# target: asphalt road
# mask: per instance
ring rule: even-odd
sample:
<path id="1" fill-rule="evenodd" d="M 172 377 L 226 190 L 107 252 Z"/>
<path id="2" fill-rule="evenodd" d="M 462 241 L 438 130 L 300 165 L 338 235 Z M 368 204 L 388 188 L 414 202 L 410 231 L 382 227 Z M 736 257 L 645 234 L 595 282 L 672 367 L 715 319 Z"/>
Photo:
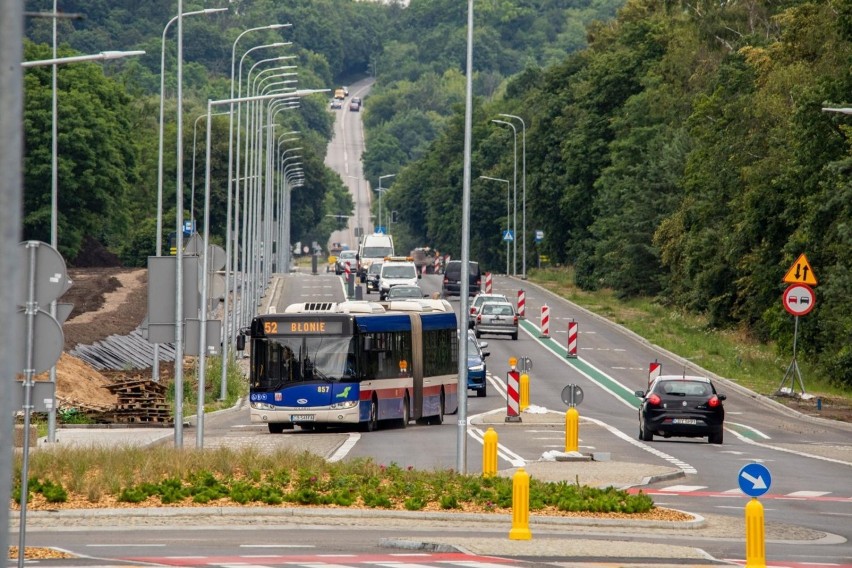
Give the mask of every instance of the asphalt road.
<path id="1" fill-rule="evenodd" d="M 510 356 L 530 358 L 534 363 L 530 376 L 530 404 L 562 413 L 561 391 L 568 384 L 580 385 L 585 395 L 581 406 L 580 452 L 608 452 L 613 461 L 669 467 L 680 473 L 680 478 L 655 481 L 645 486 L 658 504 L 710 516 L 718 515 L 742 519 L 747 498 L 740 489 L 740 469 L 748 463 L 762 463 L 772 474 L 770 491 L 761 497 L 767 525 L 794 521 L 797 526 L 831 535 L 813 546 L 785 537 L 772 544 L 771 552 L 785 561 L 845 562 L 852 557 L 852 522 L 852 486 L 849 482 L 852 458 L 851 425 L 805 417 L 739 386 L 734 380 L 713 376 L 693 363 L 647 343 L 644 339 L 520 279 L 494 276 L 494 291 L 516 299 L 519 289 L 524 287 L 527 317 L 518 341 L 498 336 L 481 338 L 488 343 L 489 397 L 468 397 L 468 417 L 505 409 L 505 377 Z M 665 373 L 682 372 L 711 376 L 727 397 L 725 444 L 711 446 L 705 439 L 657 438 L 652 442 L 638 441 L 637 400 L 632 392 L 646 388 L 649 362 L 661 362 Z M 461 454 L 469 472 L 481 471 L 481 428 L 467 427 L 466 448 L 457 448 L 458 424 L 448 419 L 441 427 L 419 426 L 362 437 L 346 454 L 421 468 L 454 468 Z M 539 459 L 547 452 L 564 449 L 563 433 L 532 428 L 515 429 L 505 424 L 497 426 L 501 444 L 500 469 Z M 282 284 L 278 302 L 304 301 L 305 297 L 341 300 L 340 278 L 296 274 Z M 716 558 L 735 558 L 743 555 L 743 538 L 716 542 L 711 548 Z M 579 324 L 579 358 L 564 357 L 569 319 Z M 550 338 L 542 340 L 537 317 L 545 303 L 550 309 Z M 426 293 L 440 290 L 440 275 L 426 275 L 420 281 Z"/>

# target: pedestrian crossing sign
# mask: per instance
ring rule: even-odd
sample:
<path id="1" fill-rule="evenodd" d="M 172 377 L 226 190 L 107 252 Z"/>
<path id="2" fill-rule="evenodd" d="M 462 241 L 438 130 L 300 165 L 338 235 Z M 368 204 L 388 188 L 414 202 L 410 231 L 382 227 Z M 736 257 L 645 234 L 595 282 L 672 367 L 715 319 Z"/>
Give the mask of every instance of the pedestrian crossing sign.
<path id="1" fill-rule="evenodd" d="M 504 230 L 503 232 L 503 236 L 502 240 L 506 242 L 510 242 L 514 241 L 513 231 L 509 230 Z"/>

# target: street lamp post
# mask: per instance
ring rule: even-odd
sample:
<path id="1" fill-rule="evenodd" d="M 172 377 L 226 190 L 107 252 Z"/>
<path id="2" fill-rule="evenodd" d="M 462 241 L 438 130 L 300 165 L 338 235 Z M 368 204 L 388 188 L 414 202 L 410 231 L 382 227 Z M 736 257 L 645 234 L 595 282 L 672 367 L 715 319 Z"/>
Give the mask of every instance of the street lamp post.
<path id="1" fill-rule="evenodd" d="M 234 194 L 236 202 L 234 220 L 235 231 L 234 238 L 234 249 L 235 253 L 234 264 L 236 274 L 237 258 L 236 251 L 242 250 L 242 264 L 241 268 L 242 280 L 242 290 L 239 296 L 239 309 L 241 316 L 240 324 L 245 324 L 249 321 L 246 309 L 249 293 L 249 280 L 248 259 L 251 258 L 249 247 L 248 232 L 250 193 L 249 182 L 256 177 L 248 171 L 251 165 L 250 152 L 253 146 L 254 137 L 249 135 L 252 129 L 252 109 L 247 107 L 246 118 L 245 156 L 242 158 L 245 171 L 244 179 L 240 175 L 242 145 L 241 140 L 241 104 L 238 105 L 236 136 L 236 155 L 235 159 L 236 175 L 236 184 Z M 259 49 L 274 47 L 283 47 L 291 44 L 291 42 L 276 42 L 269 44 L 259 45 L 246 50 L 240 59 L 237 76 L 237 98 L 242 97 L 242 70 L 244 61 L 248 54 Z M 251 95 L 251 73 L 256 66 L 268 61 L 290 58 L 295 56 L 282 56 L 256 62 L 249 70 L 247 78 L 247 92 Z M 238 231 L 240 216 L 240 209 L 242 209 L 242 228 Z M 240 201 L 240 180 L 243 180 L 242 191 L 242 201 Z M 239 241 L 243 246 L 239 248 Z"/>
<path id="2" fill-rule="evenodd" d="M 215 8 L 181 13 L 182 3 L 178 7 L 179 14 L 169 20 L 163 30 L 161 42 L 161 68 L 159 120 L 158 135 L 158 163 L 156 227 L 156 256 L 162 256 L 163 210 L 163 183 L 164 167 L 163 163 L 164 141 L 164 110 L 165 88 L 165 43 L 168 29 L 174 22 L 179 20 L 180 41 L 182 45 L 182 17 L 201 14 L 206 14 L 226 11 L 228 8 Z M 159 344 L 155 343 L 153 347 L 152 360 L 152 380 L 159 381 Z M 179 46 L 179 53 L 182 57 L 182 50 Z"/>
<path id="3" fill-rule="evenodd" d="M 205 204 L 202 255 L 202 267 L 201 302 L 199 340 L 197 433 L 196 444 L 199 449 L 203 447 L 204 399 L 206 370 L 207 335 L 206 331 L 208 312 L 207 308 L 209 248 L 209 220 L 211 153 L 211 138 L 212 134 L 211 119 L 213 106 L 224 105 L 230 105 L 234 103 L 267 100 L 284 96 L 283 94 L 272 94 L 232 99 L 225 99 L 216 101 L 208 100 L 207 119 L 205 178 Z M 176 398 L 182 395 L 176 390 Z"/>
<path id="4" fill-rule="evenodd" d="M 356 227 L 352 236 L 356 239 L 360 238 L 360 235 L 363 235 L 363 226 L 361 222 L 360 197 L 360 176 L 347 175 L 348 178 L 356 180 L 355 205 L 355 213 Z"/>
<path id="5" fill-rule="evenodd" d="M 236 294 L 236 278 L 237 258 L 236 251 L 232 252 L 232 232 L 236 234 L 237 217 L 238 213 L 233 213 L 239 203 L 234 197 L 238 180 L 233 179 L 234 156 L 233 152 L 234 144 L 233 113 L 234 109 L 233 102 L 229 107 L 228 173 L 227 189 L 226 222 L 226 252 L 224 301 L 223 310 L 224 319 L 223 323 L 224 337 L 222 344 L 222 355 L 220 401 L 227 398 L 228 345 L 235 339 L 236 331 L 236 309 L 233 317 L 229 317 L 229 296 L 232 288 Z M 230 99 L 234 98 L 235 55 L 238 42 L 243 36 L 250 32 L 264 29 L 276 29 L 290 26 L 290 24 L 272 24 L 251 28 L 241 32 L 233 42 L 230 79 Z M 229 287 L 233 276 L 233 288 Z"/>
<path id="6" fill-rule="evenodd" d="M 505 182 L 507 185 L 507 227 L 509 227 L 511 222 L 510 215 L 510 180 L 500 178 L 496 178 L 487 176 L 478 176 L 482 179 L 485 179 L 494 181 Z M 509 248 L 510 244 L 508 240 L 506 242 L 506 272 L 508 277 L 510 271 L 509 262 L 510 252 Z"/>
<path id="7" fill-rule="evenodd" d="M 56 57 L 55 34 L 56 19 L 54 16 L 54 45 L 53 58 L 48 60 L 25 61 L 21 63 L 21 68 L 27 68 L 50 65 L 53 67 L 52 78 L 52 132 L 51 153 L 52 157 L 51 166 L 51 217 L 50 234 L 51 246 L 58 249 L 58 157 L 57 142 L 58 138 L 57 97 L 57 64 L 110 60 L 144 54 L 144 51 L 104 51 L 97 54 L 66 57 L 60 58 Z M 56 440 L 56 410 L 55 405 L 48 410 L 48 442 L 53 444 Z M 55 365 L 50 368 L 49 379 L 51 383 L 56 383 L 56 369 Z M 50 311 L 51 317 L 56 317 L 56 309 L 57 303 L 55 299 L 50 304 Z M 54 15 L 57 13 L 54 5 Z"/>
<path id="8" fill-rule="evenodd" d="M 208 114 L 202 114 L 197 117 L 194 122 L 193 131 L 192 167 L 191 176 L 191 196 L 190 215 L 190 219 L 194 221 L 194 206 L 195 184 L 196 160 L 197 127 L 200 120 L 206 118 Z M 229 114 L 226 110 L 225 112 L 214 113 L 210 116 L 217 116 Z"/>
<path id="9" fill-rule="evenodd" d="M 515 125 L 509 122 L 497 119 L 492 119 L 492 122 L 504 125 L 511 127 L 513 131 L 514 147 L 514 157 L 513 161 L 514 181 L 513 185 L 514 189 L 513 198 L 513 221 L 511 229 L 513 233 L 513 237 L 512 241 L 513 245 L 513 275 L 517 277 L 517 133 Z"/>
<path id="10" fill-rule="evenodd" d="M 527 264 L 526 257 L 526 226 L 525 222 L 526 198 L 526 166 L 525 137 L 525 122 L 521 117 L 514 115 L 501 113 L 500 115 L 508 118 L 517 119 L 522 125 L 522 212 L 522 249 L 523 253 L 522 258 L 522 279 L 526 281 L 526 268 Z"/>
<path id="11" fill-rule="evenodd" d="M 379 176 L 379 184 L 378 188 L 379 196 L 379 204 L 378 221 L 378 225 L 382 226 L 381 220 L 382 218 L 382 193 L 383 195 L 382 180 L 385 179 L 394 177 L 398 174 L 386 174 L 388 175 Z"/>

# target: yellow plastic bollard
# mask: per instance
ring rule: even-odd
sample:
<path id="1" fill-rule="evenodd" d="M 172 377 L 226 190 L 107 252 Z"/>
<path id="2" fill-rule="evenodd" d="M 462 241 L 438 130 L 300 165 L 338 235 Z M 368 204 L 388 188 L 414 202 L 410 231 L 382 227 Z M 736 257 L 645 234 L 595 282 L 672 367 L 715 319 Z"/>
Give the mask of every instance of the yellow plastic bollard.
<path id="1" fill-rule="evenodd" d="M 520 411 L 526 410 L 529 406 L 529 375 L 525 373 L 520 374 L 519 384 L 520 396 L 519 407 Z"/>
<path id="2" fill-rule="evenodd" d="M 571 407 L 566 411 L 565 420 L 565 452 L 575 452 L 579 451 L 579 414 L 575 407 Z"/>
<path id="3" fill-rule="evenodd" d="M 746 542 L 746 568 L 766 568 L 765 545 L 764 516 L 764 510 L 762 505 L 756 498 L 752 498 L 745 508 Z"/>
<path id="4" fill-rule="evenodd" d="M 521 466 L 513 476 L 513 498 L 512 527 L 509 534 L 509 540 L 530 540 L 532 536 L 529 526 L 529 475 Z"/>
<path id="5" fill-rule="evenodd" d="M 483 436 L 483 477 L 492 477 L 496 475 L 497 471 L 497 457 L 498 433 L 490 426 Z"/>

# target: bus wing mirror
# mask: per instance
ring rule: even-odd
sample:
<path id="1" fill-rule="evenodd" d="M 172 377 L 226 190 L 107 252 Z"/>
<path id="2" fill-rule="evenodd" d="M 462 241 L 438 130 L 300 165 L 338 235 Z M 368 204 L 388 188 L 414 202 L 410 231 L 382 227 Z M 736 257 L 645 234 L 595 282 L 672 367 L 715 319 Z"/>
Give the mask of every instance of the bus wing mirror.
<path id="1" fill-rule="evenodd" d="M 245 349 L 245 335 L 241 333 L 237 336 L 236 341 L 236 350 L 239 351 L 244 351 Z"/>

